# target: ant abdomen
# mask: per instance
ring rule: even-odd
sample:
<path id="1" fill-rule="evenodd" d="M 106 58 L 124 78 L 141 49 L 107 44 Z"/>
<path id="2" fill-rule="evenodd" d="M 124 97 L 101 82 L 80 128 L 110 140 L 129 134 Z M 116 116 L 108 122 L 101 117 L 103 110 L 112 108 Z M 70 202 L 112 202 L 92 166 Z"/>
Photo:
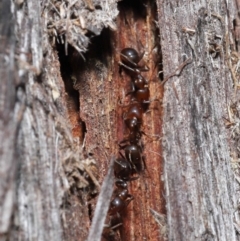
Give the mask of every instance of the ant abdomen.
<path id="1" fill-rule="evenodd" d="M 135 118 L 139 120 L 142 120 L 143 110 L 141 104 L 137 102 L 133 102 L 130 106 L 127 112 L 125 113 L 124 114 L 124 119 L 131 119 Z"/>
<path id="2" fill-rule="evenodd" d="M 127 181 L 128 179 L 129 181 L 132 172 L 132 168 L 130 164 L 127 160 L 122 158 L 119 158 L 115 160 L 114 165 L 114 169 L 115 177 L 119 179 Z"/>
<path id="3" fill-rule="evenodd" d="M 130 144 L 132 145 L 127 145 L 124 150 L 125 150 L 125 156 L 127 160 L 131 163 L 133 171 L 135 169 L 137 172 L 142 171 L 142 151 L 140 146 L 135 144 Z"/>
<path id="4" fill-rule="evenodd" d="M 110 207 L 109 211 L 111 215 L 112 213 L 112 215 L 118 213 L 120 211 L 125 207 L 124 200 L 123 200 L 119 197 L 118 196 L 116 197 L 112 200 L 110 204 Z"/>
<path id="5" fill-rule="evenodd" d="M 145 103 L 149 102 L 150 92 L 148 87 L 143 87 L 145 88 L 139 89 L 135 92 L 134 96 L 136 100 L 137 101 L 141 103 Z"/>

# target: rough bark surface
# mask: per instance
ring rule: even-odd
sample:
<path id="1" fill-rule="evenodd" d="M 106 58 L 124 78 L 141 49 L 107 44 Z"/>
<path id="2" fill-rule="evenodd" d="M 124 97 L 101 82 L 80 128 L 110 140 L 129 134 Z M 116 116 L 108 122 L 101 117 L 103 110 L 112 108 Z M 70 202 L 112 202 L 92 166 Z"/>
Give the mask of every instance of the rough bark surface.
<path id="1" fill-rule="evenodd" d="M 59 72 L 59 63 L 50 48 L 43 62 L 43 60 L 41 15 L 40 1 L 17 2 L 3 1 L 1 11 L 9 15 L 6 19 L 10 22 L 10 30 L 1 40 L 1 63 L 6 63 L 1 68 L 1 79 L 6 81 L 2 82 L 1 95 L 3 99 L 1 118 L 1 140 L 5 143 L 2 147 L 1 156 L 1 193 L 1 240 L 61 240 L 62 234 L 60 211 L 64 189 L 60 176 L 62 168 L 59 160 L 63 160 L 64 152 L 72 147 L 67 146 L 67 128 L 66 122 L 62 117 L 67 111 L 63 103 L 64 98 L 59 98 L 64 89 Z M 1 19 L 2 30 L 6 27 L 4 19 Z M 46 68 L 50 67 L 50 62 L 54 68 Z M 60 127 L 66 130 L 61 132 Z M 64 146 L 65 150 L 59 149 Z M 44 65 L 44 71 L 41 70 Z"/>
<path id="2" fill-rule="evenodd" d="M 137 180 L 130 183 L 130 192 L 135 198 L 126 209 L 123 216 L 123 225 L 114 235 L 114 240 L 165 240 L 167 234 L 171 240 L 240 240 L 235 228 L 240 230 L 237 208 L 238 191 L 234 178 L 238 169 L 238 125 L 239 119 L 231 103 L 237 104 L 237 70 L 238 54 L 234 51 L 233 22 L 236 12 L 234 3 L 220 0 L 198 2 L 194 1 L 158 1 L 158 12 L 152 1 L 122 1 L 118 6 L 115 0 L 103 1 L 93 0 L 73 1 L 3 0 L 0 4 L 0 77 L 2 81 L 0 92 L 0 135 L 2 142 L 0 149 L 0 240 L 86 240 L 101 183 L 109 168 L 110 157 L 119 155 L 119 143 L 126 134 L 122 116 L 125 110 L 119 104 L 119 100 L 126 102 L 130 79 L 125 72 L 119 73 L 119 54 L 122 48 L 132 47 L 145 52 L 143 60 L 151 70 L 143 75 L 148 79 L 152 103 L 143 119 L 143 131 L 152 137 L 142 136 L 146 168 Z M 166 82 L 163 101 L 159 73 L 163 65 L 164 77 L 168 76 L 189 57 L 193 61 L 182 70 L 180 77 L 172 77 Z M 163 187 L 162 145 L 163 144 L 165 195 Z M 168 231 L 165 222 L 165 201 L 167 212 Z M 231 168 L 231 160 L 236 162 L 235 173 Z M 163 130 L 161 120 L 162 106 L 163 102 Z M 224 118 L 231 122 L 225 126 Z M 160 30 L 160 40 L 155 20 Z M 233 116 L 228 116 L 230 109 Z"/>
<path id="3" fill-rule="evenodd" d="M 66 7 L 72 11 L 79 10 L 79 6 L 72 10 L 73 5 L 66 1 L 59 7 L 53 5 L 58 1 L 42 1 L 28 0 L 26 1 L 2 1 L 0 5 L 0 32 L 1 36 L 0 41 L 1 46 L 0 56 L 1 60 L 0 75 L 2 81 L 1 90 L 0 134 L 2 142 L 0 154 L 1 165 L 0 212 L 0 240 L 85 240 L 87 235 L 90 224 L 87 199 L 89 195 L 96 195 L 93 182 L 89 175 L 94 176 L 95 161 L 83 155 L 82 140 L 84 136 L 84 126 L 79 117 L 79 101 L 76 102 L 76 93 L 72 93 L 68 85 L 63 83 L 64 69 L 60 68 L 59 57 L 55 45 L 51 45 L 49 40 L 56 40 L 59 35 L 58 31 L 56 35 L 51 34 L 52 24 L 61 23 L 62 30 L 61 37 L 71 41 L 68 30 L 73 26 L 69 22 L 68 29 L 64 29 L 70 13 L 66 14 Z M 91 5 L 92 1 L 83 1 L 80 10 L 84 11 L 83 16 L 95 16 L 86 24 L 78 27 L 87 33 L 91 27 L 91 23 L 95 25 L 95 34 L 99 34 L 104 27 L 111 25 L 117 13 L 115 1 L 97 2 L 93 3 L 98 6 L 104 4 L 95 15 L 87 13 L 94 10 Z M 75 47 L 79 47 L 85 39 L 81 38 Z M 54 18 L 52 9 L 55 9 L 55 14 L 61 14 Z M 78 48 L 79 52 L 87 50 L 83 48 Z M 60 27 L 54 25 L 57 32 Z M 109 11 L 112 7 L 114 11 Z"/>
<path id="4" fill-rule="evenodd" d="M 191 58 L 193 62 L 184 69 L 179 77 L 173 77 L 165 85 L 163 104 L 164 113 L 163 118 L 163 153 L 165 164 L 164 170 L 166 194 L 168 229 L 168 240 L 240 240 L 234 226 L 235 222 L 234 215 L 237 210 L 237 189 L 231 164 L 233 158 L 231 150 L 231 133 L 225 124 L 224 118 L 229 119 L 230 104 L 238 100 L 234 87 L 231 73 L 232 59 L 235 49 L 232 35 L 233 29 L 233 19 L 236 14 L 234 1 L 214 1 L 210 3 L 206 1 L 184 1 L 180 3 L 176 1 L 158 1 L 159 24 L 161 31 L 161 42 L 163 57 L 163 65 L 164 75 L 167 75 L 186 58 Z"/>
<path id="5" fill-rule="evenodd" d="M 15 178 L 16 167 L 17 163 L 15 157 L 15 147 L 14 142 L 18 124 L 19 124 L 16 118 L 18 115 L 18 110 L 22 108 L 20 103 L 14 112 L 15 98 L 15 91 L 13 87 L 15 79 L 14 72 L 15 68 L 14 63 L 15 39 L 13 36 L 14 26 L 13 17 L 10 11 L 10 2 L 4 0 L 0 5 L 0 34 L 1 38 L 0 53 L 1 53 L 0 58 L 1 65 L 0 72 L 1 83 L 0 98 L 0 138 L 2 142 L 0 149 L 0 157 L 1 161 L 0 163 L 1 171 L 0 198 L 1 202 L 0 209 L 0 233 L 2 234 L 7 232 L 10 224 L 10 221 L 14 204 L 16 183 Z M 8 52 L 5 56 L 2 52 L 8 49 Z M 8 19 L 10 20 L 3 25 L 4 19 Z"/>

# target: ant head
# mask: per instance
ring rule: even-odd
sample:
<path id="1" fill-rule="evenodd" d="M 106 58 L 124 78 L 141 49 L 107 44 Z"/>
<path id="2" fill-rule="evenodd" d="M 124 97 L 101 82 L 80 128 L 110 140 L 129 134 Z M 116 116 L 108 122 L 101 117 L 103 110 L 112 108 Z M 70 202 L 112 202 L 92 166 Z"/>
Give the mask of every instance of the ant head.
<path id="1" fill-rule="evenodd" d="M 121 52 L 121 61 L 128 66 L 132 67 L 136 67 L 136 66 L 140 60 L 139 54 L 138 53 L 135 49 L 131 48 L 124 48 Z"/>

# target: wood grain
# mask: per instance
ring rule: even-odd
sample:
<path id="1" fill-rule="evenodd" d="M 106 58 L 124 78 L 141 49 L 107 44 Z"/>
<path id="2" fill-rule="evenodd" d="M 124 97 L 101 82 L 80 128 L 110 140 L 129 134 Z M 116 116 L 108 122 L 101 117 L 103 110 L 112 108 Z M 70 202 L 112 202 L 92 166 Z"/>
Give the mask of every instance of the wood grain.
<path id="1" fill-rule="evenodd" d="M 234 227 L 234 220 L 233 215 L 236 210 L 236 185 L 231 167 L 230 134 L 225 125 L 223 118 L 228 116 L 227 107 L 235 99 L 233 84 L 228 66 L 226 61 L 229 57 L 230 46 L 226 46 L 231 31 L 234 6 L 230 2 L 227 6 L 224 1 L 220 1 L 216 4 L 209 5 L 206 1 L 197 2 L 185 1 L 180 4 L 175 1 L 162 2 L 158 1 L 159 21 L 161 32 L 161 42 L 163 57 L 163 63 L 164 75 L 168 75 L 172 70 L 173 66 L 178 66 L 186 57 L 191 57 L 194 61 L 184 69 L 180 77 L 174 77 L 165 84 L 163 104 L 164 111 L 163 120 L 163 154 L 165 163 L 164 174 L 166 193 L 168 228 L 168 240 L 239 240 Z M 219 44 L 222 52 L 214 56 L 209 50 L 213 43 Z M 191 29 L 195 32 L 186 32 L 181 30 L 185 28 Z"/>

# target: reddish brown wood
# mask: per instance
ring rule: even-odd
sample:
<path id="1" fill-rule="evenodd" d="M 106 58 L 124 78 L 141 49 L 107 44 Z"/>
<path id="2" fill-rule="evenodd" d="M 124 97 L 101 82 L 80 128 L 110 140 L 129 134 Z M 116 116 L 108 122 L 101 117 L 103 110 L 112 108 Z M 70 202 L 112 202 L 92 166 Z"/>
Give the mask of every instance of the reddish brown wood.
<path id="1" fill-rule="evenodd" d="M 126 47 L 132 47 L 141 52 L 145 51 L 144 60 L 151 70 L 143 74 L 149 81 L 151 103 L 149 107 L 149 112 L 144 114 L 143 125 L 143 129 L 146 134 L 154 136 L 153 139 L 143 136 L 143 141 L 146 169 L 141 175 L 138 180 L 131 182 L 130 187 L 130 192 L 135 198 L 131 203 L 127 209 L 122 232 L 123 240 L 163 240 L 163 236 L 160 235 L 157 223 L 150 211 L 152 209 L 161 214 L 165 214 L 163 192 L 164 194 L 163 184 L 161 177 L 162 173 L 161 144 L 161 108 L 162 90 L 160 86 L 160 80 L 158 74 L 161 54 L 161 50 L 159 45 L 156 26 L 154 22 L 155 18 L 155 4 L 147 1 L 145 7 L 140 3 L 136 4 L 120 3 L 120 15 L 117 21 L 118 29 L 115 35 L 116 37 L 117 49 L 119 52 Z M 129 90 L 130 84 L 130 79 L 127 75 L 123 73 L 123 77 L 119 76 L 120 90 L 126 94 Z M 118 122 L 120 124 L 118 140 L 121 140 L 126 132 L 122 123 L 122 117 L 120 114 Z M 125 97 L 120 93 L 121 98 Z M 157 140 L 153 140 L 158 136 Z"/>
<path id="2" fill-rule="evenodd" d="M 161 108 L 162 90 L 158 76 L 161 51 L 157 39 L 157 30 L 154 21 L 155 13 L 156 9 L 154 5 L 146 1 L 146 7 L 141 3 L 130 5 L 127 3 L 119 4 L 120 15 L 117 21 L 118 29 L 113 35 L 107 32 L 103 33 L 102 37 L 93 41 L 92 47 L 85 63 L 74 60 L 75 69 L 78 71 L 77 80 L 75 87 L 79 92 L 80 96 L 80 113 L 81 119 L 85 122 L 87 131 L 85 138 L 85 149 L 92 153 L 98 164 L 100 172 L 100 183 L 108 167 L 108 159 L 111 154 L 118 156 L 119 149 L 118 144 L 127 133 L 126 129 L 123 123 L 123 114 L 125 109 L 118 104 L 119 101 L 123 102 L 127 101 L 126 94 L 129 90 L 130 86 L 130 79 L 123 71 L 120 75 L 119 70 L 120 51 L 125 47 L 132 47 L 141 52 L 145 51 L 144 60 L 151 70 L 144 75 L 149 81 L 151 97 L 152 101 L 150 105 L 149 110 L 144 116 L 143 125 L 143 131 L 152 138 L 143 136 L 143 141 L 146 169 L 141 175 L 139 179 L 130 183 L 130 192 L 135 198 L 126 209 L 123 217 L 124 221 L 123 227 L 120 229 L 122 240 L 164 240 L 159 233 L 159 228 L 155 219 L 150 210 L 152 209 L 161 214 L 165 214 L 163 192 L 163 183 L 161 179 L 162 169 L 160 141 L 161 133 Z M 77 66 L 83 66 L 81 69 Z"/>

